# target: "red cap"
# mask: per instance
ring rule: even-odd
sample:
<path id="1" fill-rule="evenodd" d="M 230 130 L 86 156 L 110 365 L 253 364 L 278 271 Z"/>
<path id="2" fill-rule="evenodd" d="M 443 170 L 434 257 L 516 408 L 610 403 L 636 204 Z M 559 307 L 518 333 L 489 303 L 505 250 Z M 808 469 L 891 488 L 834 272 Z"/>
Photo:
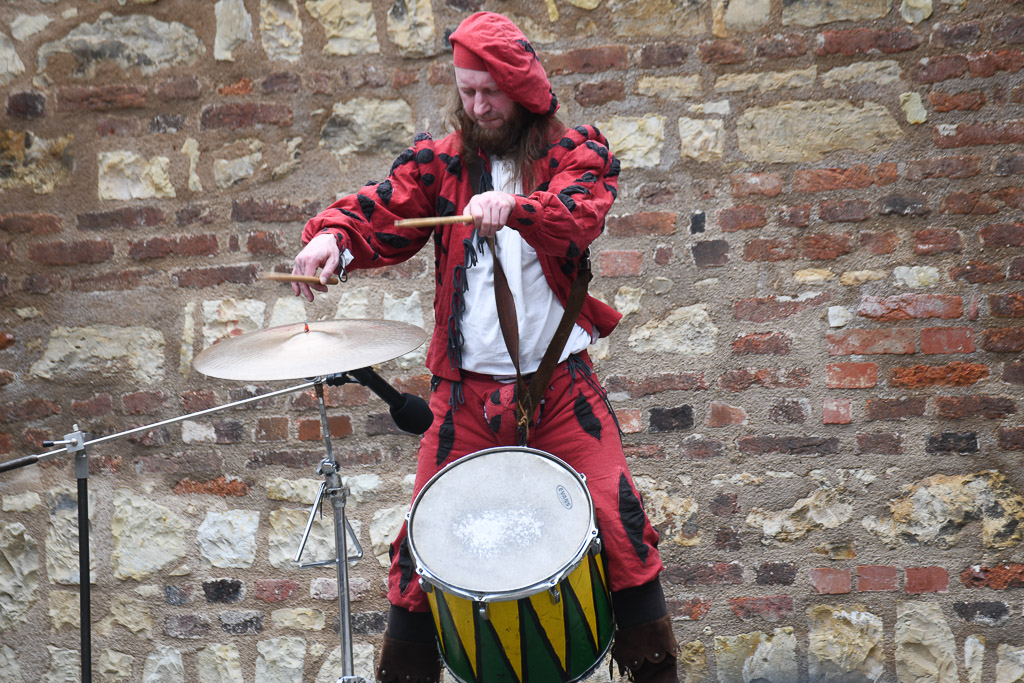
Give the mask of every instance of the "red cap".
<path id="1" fill-rule="evenodd" d="M 543 115 L 553 115 L 559 106 L 545 71 L 533 48 L 520 29 L 505 16 L 490 12 L 478 12 L 463 20 L 449 38 L 453 50 L 455 67 L 488 72 L 502 91 L 510 98 L 532 112 Z"/>

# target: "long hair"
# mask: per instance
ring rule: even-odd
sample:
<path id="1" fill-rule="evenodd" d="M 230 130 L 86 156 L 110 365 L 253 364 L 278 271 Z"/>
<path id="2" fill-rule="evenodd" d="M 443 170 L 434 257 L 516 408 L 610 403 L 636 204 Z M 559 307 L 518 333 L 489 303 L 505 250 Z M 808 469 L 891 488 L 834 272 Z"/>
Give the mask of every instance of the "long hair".
<path id="1" fill-rule="evenodd" d="M 516 102 L 516 114 L 506 127 L 500 140 L 490 143 L 497 148 L 491 149 L 481 142 L 480 128 L 464 110 L 457 87 L 447 118 L 450 127 L 461 134 L 461 156 L 468 159 L 482 151 L 500 156 L 511 160 L 517 176 L 522 179 L 523 193 L 528 194 L 534 189 L 534 178 L 532 169 L 534 162 L 545 157 L 551 145 L 557 141 L 566 129 L 565 125 L 556 115 L 546 116 L 530 112 Z"/>

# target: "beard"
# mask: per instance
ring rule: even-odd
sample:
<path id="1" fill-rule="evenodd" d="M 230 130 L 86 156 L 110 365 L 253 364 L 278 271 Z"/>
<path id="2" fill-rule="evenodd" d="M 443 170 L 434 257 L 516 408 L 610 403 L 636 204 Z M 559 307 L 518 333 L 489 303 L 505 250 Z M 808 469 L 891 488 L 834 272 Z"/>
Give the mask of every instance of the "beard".
<path id="1" fill-rule="evenodd" d="M 509 119 L 497 128 L 484 128 L 480 126 L 468 116 L 464 110 L 460 112 L 462 138 L 464 147 L 468 150 L 474 150 L 479 149 L 489 156 L 502 157 L 512 156 L 523 144 L 523 138 L 526 134 L 526 118 L 521 107 L 516 106 Z"/>

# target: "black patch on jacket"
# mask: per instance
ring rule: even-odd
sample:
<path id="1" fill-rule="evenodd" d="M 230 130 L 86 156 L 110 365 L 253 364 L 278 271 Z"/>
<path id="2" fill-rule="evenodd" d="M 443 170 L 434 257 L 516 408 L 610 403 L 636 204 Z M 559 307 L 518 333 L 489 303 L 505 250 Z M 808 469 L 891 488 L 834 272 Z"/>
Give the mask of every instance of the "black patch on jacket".
<path id="1" fill-rule="evenodd" d="M 408 148 L 401 153 L 395 160 L 391 168 L 391 174 L 400 166 L 411 161 L 415 158 L 415 152 L 412 148 Z"/>
<path id="2" fill-rule="evenodd" d="M 436 202 L 436 216 L 443 217 L 455 215 L 456 209 L 455 204 L 446 198 L 439 195 Z"/>
<path id="3" fill-rule="evenodd" d="M 425 148 L 416 152 L 415 156 L 415 160 L 417 164 L 424 164 L 432 162 L 434 158 L 434 153 L 431 149 Z"/>
<path id="4" fill-rule="evenodd" d="M 588 140 L 585 144 L 590 149 L 596 153 L 603 161 L 608 162 L 609 156 L 608 149 L 605 147 L 593 141 Z"/>
<path id="5" fill-rule="evenodd" d="M 451 156 L 444 153 L 439 153 L 438 157 L 446 166 L 446 171 L 457 178 L 461 177 L 462 164 L 459 155 Z"/>
<path id="6" fill-rule="evenodd" d="M 549 167 L 553 169 L 558 168 L 559 164 L 559 162 L 556 158 L 552 157 L 549 163 Z"/>
<path id="7" fill-rule="evenodd" d="M 592 183 L 598 181 L 598 176 L 591 171 L 587 171 L 582 177 L 576 180 L 576 182 Z"/>
<path id="8" fill-rule="evenodd" d="M 339 212 L 347 217 L 357 221 L 362 222 L 363 220 L 361 217 L 354 213 L 345 209 L 339 209 Z"/>
<path id="9" fill-rule="evenodd" d="M 437 467 L 440 467 L 449 456 L 453 447 L 455 438 L 455 430 L 452 409 L 449 409 L 441 426 L 438 432 L 438 448 L 436 458 Z"/>
<path id="10" fill-rule="evenodd" d="M 523 47 L 525 51 L 531 54 L 537 59 L 537 54 L 532 46 L 527 40 L 523 39 L 518 39 L 515 41 Z"/>
<path id="11" fill-rule="evenodd" d="M 589 435 L 600 441 L 602 430 L 600 420 L 595 416 L 592 408 L 589 402 L 581 391 L 577 396 L 574 403 L 574 413 L 581 428 Z"/>
<path id="12" fill-rule="evenodd" d="M 569 185 L 562 190 L 562 193 L 568 195 L 577 195 L 581 194 L 585 195 L 589 195 L 590 191 L 586 188 L 578 185 Z"/>
<path id="13" fill-rule="evenodd" d="M 621 165 L 618 158 L 613 158 L 611 162 L 609 170 L 605 177 L 615 177 L 619 175 L 621 170 Z"/>
<path id="14" fill-rule="evenodd" d="M 569 150 L 575 149 L 577 145 L 572 139 L 567 137 L 564 137 L 559 140 L 558 145 Z"/>
<path id="15" fill-rule="evenodd" d="M 369 222 L 376 206 L 373 200 L 361 194 L 357 194 L 357 200 L 364 215 Z"/>
<path id="16" fill-rule="evenodd" d="M 518 218 L 517 221 L 520 225 L 526 226 L 530 226 L 534 224 L 534 222 L 532 219 L 524 218 Z"/>
<path id="17" fill-rule="evenodd" d="M 641 502 L 633 491 L 624 473 L 620 473 L 618 504 L 621 523 L 634 550 L 641 561 L 645 564 L 649 551 L 649 546 L 642 540 L 646 521 L 646 517 Z"/>
<path id="18" fill-rule="evenodd" d="M 423 174 L 421 177 L 422 184 L 428 187 L 433 184 L 435 180 L 435 176 L 432 174 Z"/>
<path id="19" fill-rule="evenodd" d="M 536 212 L 536 208 L 531 204 L 527 203 L 524 203 L 522 208 L 525 211 L 532 214 Z"/>
<path id="20" fill-rule="evenodd" d="M 408 547 L 408 537 L 405 537 L 400 545 L 398 563 L 400 570 L 400 590 L 403 594 L 411 582 L 415 573 L 415 565 Z"/>
<path id="21" fill-rule="evenodd" d="M 560 192 L 557 197 L 570 213 L 574 210 L 576 205 L 575 201 L 569 196 Z"/>
<path id="22" fill-rule="evenodd" d="M 580 247 L 574 242 L 570 240 L 569 243 L 566 255 L 566 258 L 574 260 L 578 260 L 581 253 Z"/>
<path id="23" fill-rule="evenodd" d="M 393 186 L 389 180 L 385 180 L 376 186 L 376 192 L 381 201 L 384 206 L 388 206 L 392 196 L 393 190 Z"/>
<path id="24" fill-rule="evenodd" d="M 397 249 L 401 249 L 407 247 L 411 243 L 409 239 L 397 234 L 382 232 L 375 232 L 374 235 L 378 241 L 391 247 Z"/>

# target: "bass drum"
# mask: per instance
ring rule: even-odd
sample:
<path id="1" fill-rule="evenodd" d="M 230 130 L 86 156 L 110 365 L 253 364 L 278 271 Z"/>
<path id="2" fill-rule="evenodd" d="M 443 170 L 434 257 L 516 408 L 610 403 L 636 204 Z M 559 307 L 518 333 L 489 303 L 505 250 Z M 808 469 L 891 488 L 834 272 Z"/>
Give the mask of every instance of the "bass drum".
<path id="1" fill-rule="evenodd" d="M 437 473 L 421 490 L 408 515 L 408 543 L 423 588 L 427 592 L 442 658 L 453 675 L 464 683 L 556 683 L 582 680 L 596 668 L 611 645 L 614 624 L 610 596 L 591 499 L 583 477 L 558 458 L 539 450 L 512 447 L 483 450 L 463 457 Z"/>

